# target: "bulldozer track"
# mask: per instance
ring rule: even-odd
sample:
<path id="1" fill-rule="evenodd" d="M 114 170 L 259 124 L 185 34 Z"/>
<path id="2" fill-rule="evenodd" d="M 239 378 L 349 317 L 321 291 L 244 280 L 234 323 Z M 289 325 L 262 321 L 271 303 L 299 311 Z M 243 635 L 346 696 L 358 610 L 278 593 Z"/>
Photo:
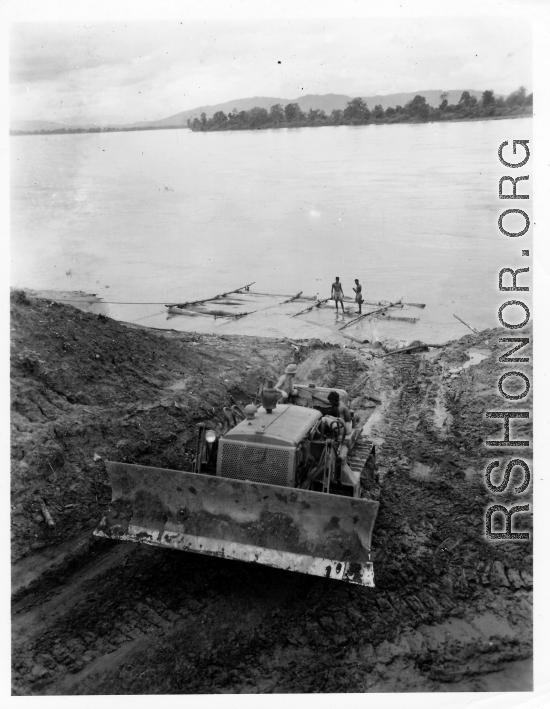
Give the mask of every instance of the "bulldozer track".
<path id="1" fill-rule="evenodd" d="M 338 354 L 335 360 L 336 369 L 335 374 L 335 384 L 338 388 L 349 389 L 355 382 L 357 378 L 358 361 L 354 356 L 345 352 L 343 352 Z"/>
<path id="2" fill-rule="evenodd" d="M 364 437 L 360 437 L 347 459 L 347 463 L 354 472 L 362 473 L 364 469 L 374 444 Z"/>
<path id="3" fill-rule="evenodd" d="M 347 462 L 352 470 L 362 475 L 365 485 L 372 483 L 371 476 L 369 473 L 374 474 L 374 462 L 373 460 L 372 470 L 367 469 L 367 462 L 373 450 L 373 444 L 366 437 L 360 436 L 352 450 L 348 455 Z M 335 386 L 349 391 L 356 384 L 359 365 L 359 361 L 355 356 L 347 352 L 340 352 L 335 359 Z"/>
<path id="4" fill-rule="evenodd" d="M 392 409 L 393 415 L 391 426 L 386 426 L 384 437 L 384 452 L 389 455 L 400 455 L 403 447 L 403 432 L 409 421 L 411 409 L 418 407 L 418 372 L 421 360 L 415 354 L 398 354 L 393 357 L 392 365 L 394 380 L 399 386 L 396 402 Z"/>

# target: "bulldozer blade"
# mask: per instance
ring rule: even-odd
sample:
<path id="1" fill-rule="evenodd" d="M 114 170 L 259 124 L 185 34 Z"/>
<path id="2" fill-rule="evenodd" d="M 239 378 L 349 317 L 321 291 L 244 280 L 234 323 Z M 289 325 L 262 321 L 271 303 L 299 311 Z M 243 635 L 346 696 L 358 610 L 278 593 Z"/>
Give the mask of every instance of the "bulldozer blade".
<path id="1" fill-rule="evenodd" d="M 372 531 L 379 506 L 378 502 L 261 483 L 236 480 L 222 477 L 121 463 L 107 462 L 112 491 L 112 504 L 94 532 L 97 536 L 136 542 L 250 562 L 349 582 L 366 586 L 374 586 L 374 575 L 370 552 Z"/>

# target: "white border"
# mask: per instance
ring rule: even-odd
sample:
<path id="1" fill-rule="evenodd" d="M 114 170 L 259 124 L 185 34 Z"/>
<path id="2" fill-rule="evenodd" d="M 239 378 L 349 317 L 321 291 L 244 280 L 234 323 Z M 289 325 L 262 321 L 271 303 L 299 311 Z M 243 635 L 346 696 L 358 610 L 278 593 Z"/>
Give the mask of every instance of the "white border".
<path id="1" fill-rule="evenodd" d="M 550 391 L 548 368 L 549 319 L 545 307 L 550 289 L 550 219 L 547 205 L 550 192 L 549 170 L 550 144 L 550 94 L 548 87 L 550 72 L 550 4 L 545 0 L 466 0 L 456 3 L 427 0 L 341 0 L 337 2 L 324 0 L 166 0 L 149 3 L 130 0 L 6 0 L 0 7 L 0 45 L 3 87 L 7 86 L 8 23 L 16 21 L 122 20 L 127 21 L 149 20 L 309 18 L 418 17 L 510 17 L 512 34 L 514 16 L 532 20 L 534 35 L 534 91 L 535 101 L 533 153 L 534 160 L 533 187 L 535 303 L 533 315 L 536 326 L 534 393 L 535 462 L 534 475 L 538 513 L 535 518 L 535 691 L 531 693 L 475 693 L 323 695 L 259 695 L 175 696 L 158 698 L 166 706 L 208 706 L 255 707 L 259 704 L 292 707 L 308 703 L 331 707 L 337 702 L 360 706 L 379 707 L 479 707 L 486 709 L 514 707 L 537 708 L 550 705 L 550 675 L 549 630 L 550 566 L 546 561 L 548 555 L 544 519 L 549 498 L 546 468 L 548 464 Z M 147 696 L 106 698 L 96 697 L 30 697 L 12 698 L 9 693 L 9 589 L 2 588 L 2 630 L 0 692 L 3 707 L 14 702 L 21 708 L 29 704 L 56 707 L 94 707 L 100 704 L 118 707 L 149 707 L 154 700 Z M 8 152 L 7 102 L 3 101 L 0 125 L 1 180 L 3 189 L 2 234 L 7 234 Z M 9 564 L 9 507 L 6 473 L 9 468 L 9 449 L 4 426 L 0 440 L 0 450 L 4 460 L 1 494 L 4 528 L 3 563 Z M 8 333 L 7 304 L 3 300 L 2 317 L 3 332 Z M 9 262 L 5 255 L 0 261 L 7 286 Z M 7 376 L 2 381 L 3 403 L 8 401 Z M 6 346 L 2 360 L 5 367 Z"/>

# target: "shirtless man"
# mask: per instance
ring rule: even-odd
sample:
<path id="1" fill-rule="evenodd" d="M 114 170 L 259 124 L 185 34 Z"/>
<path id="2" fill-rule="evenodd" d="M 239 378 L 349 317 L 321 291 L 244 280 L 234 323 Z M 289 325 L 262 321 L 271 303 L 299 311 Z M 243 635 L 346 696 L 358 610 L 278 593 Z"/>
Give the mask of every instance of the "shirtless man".
<path id="1" fill-rule="evenodd" d="M 339 277 L 335 277 L 335 281 L 332 285 L 331 296 L 335 301 L 336 309 L 337 314 L 338 312 L 338 303 L 340 303 L 342 310 L 342 314 L 344 314 L 344 310 L 343 299 L 344 296 L 342 286 L 340 282 Z"/>
<path id="2" fill-rule="evenodd" d="M 330 425 L 334 422 L 339 419 L 345 424 L 342 433 L 342 440 L 352 432 L 352 418 L 348 407 L 344 403 L 340 401 L 338 392 L 332 390 L 327 397 L 331 405 L 331 410 L 329 414 L 322 417 L 321 421 L 323 425 L 321 429 L 322 435 L 325 431 L 325 427 Z"/>
<path id="3" fill-rule="evenodd" d="M 358 313 L 361 314 L 361 306 L 363 301 L 362 294 L 362 287 L 360 284 L 358 279 L 355 279 L 356 288 L 353 288 L 354 291 L 356 295 L 355 298 L 356 303 L 357 303 L 359 308 Z"/>

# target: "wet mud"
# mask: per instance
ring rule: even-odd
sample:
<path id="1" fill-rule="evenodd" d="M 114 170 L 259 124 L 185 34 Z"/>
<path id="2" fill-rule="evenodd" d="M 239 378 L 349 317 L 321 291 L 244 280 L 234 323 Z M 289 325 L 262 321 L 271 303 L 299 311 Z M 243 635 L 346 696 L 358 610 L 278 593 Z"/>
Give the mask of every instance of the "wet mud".
<path id="1" fill-rule="evenodd" d="M 12 295 L 12 589 L 13 693 L 17 695 L 467 691 L 528 690 L 532 683 L 532 542 L 486 541 L 483 515 L 488 504 L 517 504 L 518 495 L 489 493 L 484 483 L 485 466 L 495 457 L 483 441 L 502 437 L 502 422 L 485 418 L 486 411 L 503 409 L 496 382 L 508 367 L 498 362 L 505 333 L 493 329 L 465 337 L 436 352 L 376 356 L 381 353 L 353 344 L 345 348 L 305 342 L 147 331 L 46 300 L 32 299 L 19 292 Z M 275 375 L 291 360 L 299 365 L 298 380 L 347 389 L 366 433 L 377 443 L 379 512 L 373 535 L 375 588 L 354 587 L 343 583 L 237 561 L 91 537 L 92 529 L 106 512 L 111 496 L 104 460 L 189 470 L 199 421 L 220 427 L 222 406 L 251 401 L 263 376 Z M 531 439 L 530 420 L 514 420 L 514 437 Z M 515 530 L 533 532 L 530 513 L 514 516 Z M 530 486 L 519 496 L 520 504 L 533 504 Z M 466 367 L 472 349 L 484 355 Z M 511 480 L 519 486 L 521 474 L 516 468 Z M 521 450 L 525 461 L 533 457 L 530 449 Z"/>

